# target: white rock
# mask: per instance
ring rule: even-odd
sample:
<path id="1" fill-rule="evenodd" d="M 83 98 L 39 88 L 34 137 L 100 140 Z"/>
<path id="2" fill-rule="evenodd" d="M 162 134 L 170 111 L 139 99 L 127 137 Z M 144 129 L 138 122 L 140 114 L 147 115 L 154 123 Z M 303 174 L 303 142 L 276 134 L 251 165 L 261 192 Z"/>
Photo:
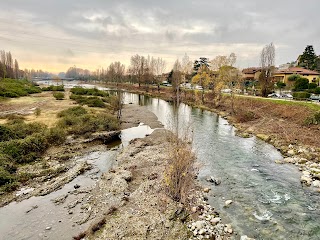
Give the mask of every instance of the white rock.
<path id="1" fill-rule="evenodd" d="M 231 200 L 227 200 L 226 202 L 225 200 L 225 205 L 226 207 L 233 203 L 233 201 Z"/>
<path id="2" fill-rule="evenodd" d="M 319 188 L 320 188 L 320 181 L 319 180 L 315 180 L 314 182 L 313 180 L 313 186 Z"/>
<path id="3" fill-rule="evenodd" d="M 292 149 L 291 149 L 286 153 L 290 156 L 291 156 L 295 155 L 295 151 Z"/>
<path id="4" fill-rule="evenodd" d="M 250 238 L 246 235 L 244 235 L 240 237 L 240 240 L 255 240 L 252 238 Z"/>
<path id="5" fill-rule="evenodd" d="M 206 232 L 205 231 L 203 228 L 199 230 L 199 234 L 202 235 Z"/>
<path id="6" fill-rule="evenodd" d="M 305 175 L 302 175 L 300 179 L 301 183 L 305 184 L 306 186 L 310 186 L 312 182 L 312 180 L 309 176 Z"/>
<path id="7" fill-rule="evenodd" d="M 215 225 L 221 221 L 221 218 L 217 217 L 215 218 L 213 218 L 209 221 L 214 225 Z"/>

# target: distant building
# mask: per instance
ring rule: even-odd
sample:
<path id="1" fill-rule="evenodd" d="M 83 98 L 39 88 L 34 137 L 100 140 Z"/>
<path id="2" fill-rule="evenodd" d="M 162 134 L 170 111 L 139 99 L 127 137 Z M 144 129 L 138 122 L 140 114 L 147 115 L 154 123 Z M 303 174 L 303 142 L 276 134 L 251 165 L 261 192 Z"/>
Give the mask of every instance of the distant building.
<path id="1" fill-rule="evenodd" d="M 288 84 L 288 78 L 290 75 L 297 74 L 302 76 L 308 79 L 310 83 L 312 82 L 316 82 L 316 80 L 320 75 L 318 72 L 302 68 L 298 67 L 289 67 L 291 68 L 284 69 L 280 69 L 274 72 L 274 76 L 275 82 L 279 82 L 278 81 Z"/>
<path id="2" fill-rule="evenodd" d="M 250 68 L 246 68 L 242 70 L 243 79 L 246 81 L 252 81 L 260 79 L 259 78 L 260 73 L 261 75 L 261 67 L 252 67 Z"/>

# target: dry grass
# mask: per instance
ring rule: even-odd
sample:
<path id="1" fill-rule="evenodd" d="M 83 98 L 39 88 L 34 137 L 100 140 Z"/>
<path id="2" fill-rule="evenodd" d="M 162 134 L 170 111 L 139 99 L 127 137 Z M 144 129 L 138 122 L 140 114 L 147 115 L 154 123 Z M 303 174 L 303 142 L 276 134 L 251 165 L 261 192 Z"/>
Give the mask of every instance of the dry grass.
<path id="1" fill-rule="evenodd" d="M 186 203 L 188 194 L 193 185 L 195 172 L 194 169 L 195 155 L 192 151 L 190 140 L 188 141 L 179 139 L 177 135 L 171 133 L 168 138 L 169 146 L 169 157 L 168 162 L 166 166 L 164 177 L 164 181 L 165 187 L 167 193 L 173 200 L 183 202 L 181 203 Z"/>

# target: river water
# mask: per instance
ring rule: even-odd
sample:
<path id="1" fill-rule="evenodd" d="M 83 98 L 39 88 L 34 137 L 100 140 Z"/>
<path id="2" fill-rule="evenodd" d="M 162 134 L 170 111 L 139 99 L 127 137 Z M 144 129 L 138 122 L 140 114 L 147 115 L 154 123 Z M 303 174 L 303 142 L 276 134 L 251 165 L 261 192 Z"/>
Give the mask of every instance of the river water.
<path id="1" fill-rule="evenodd" d="M 124 98 L 125 103 L 131 103 L 145 106 L 156 115 L 166 128 L 171 130 L 175 129 L 177 116 L 179 120 L 180 133 L 186 130 L 193 136 L 193 146 L 199 162 L 199 173 L 198 177 L 202 184 L 210 186 L 212 190 L 209 194 L 209 203 L 217 209 L 226 223 L 231 223 L 236 233 L 233 238 L 240 239 L 240 235 L 247 235 L 256 239 L 279 239 L 306 240 L 320 239 L 320 195 L 307 188 L 303 188 L 299 181 L 300 173 L 294 165 L 275 165 L 274 161 L 282 158 L 280 153 L 273 147 L 254 137 L 244 139 L 235 135 L 235 130 L 226 120 L 211 112 L 204 111 L 181 104 L 178 109 L 166 101 L 135 94 L 125 93 Z M 42 197 L 34 197 L 19 203 L 14 202 L 0 209 L 0 239 L 6 240 L 25 239 L 69 239 L 86 228 L 91 222 L 82 225 L 76 225 L 72 216 L 61 206 L 54 206 L 51 200 L 72 190 L 75 184 L 80 184 L 82 188 L 93 186 L 101 172 L 106 171 L 111 167 L 118 152 L 107 150 L 103 152 L 94 152 L 77 160 L 91 162 L 95 167 L 92 171 L 78 177 L 58 191 L 52 193 Z M 126 146 L 130 140 L 136 137 L 141 137 L 153 131 L 147 126 L 143 125 L 122 132 L 122 143 L 118 146 Z M 221 185 L 217 186 L 210 185 L 205 179 L 210 176 L 221 179 Z M 224 208 L 224 202 L 230 199 L 234 201 L 228 208 Z M 46 230 L 49 226 L 50 230 Z"/>
<path id="2" fill-rule="evenodd" d="M 278 165 L 273 161 L 282 159 L 281 154 L 272 146 L 254 137 L 248 138 L 242 138 L 235 135 L 235 128 L 224 119 L 214 113 L 190 107 L 181 103 L 178 110 L 172 104 L 162 100 L 134 94 L 126 93 L 124 102 L 143 105 L 156 114 L 160 121 L 169 129 L 175 129 L 175 116 L 179 115 L 180 133 L 185 129 L 193 134 L 193 145 L 200 165 L 199 174 L 199 179 L 203 184 L 213 187 L 209 195 L 209 203 L 219 210 L 223 219 L 233 225 L 237 234 L 234 239 L 239 239 L 241 235 L 247 235 L 256 239 L 290 239 L 294 240 L 311 239 L 320 239 L 320 194 L 308 188 L 302 187 L 300 183 L 300 173 L 295 165 Z M 204 180 L 209 176 L 221 179 L 221 185 L 213 186 Z M 224 202 L 229 199 L 234 201 L 229 208 L 224 208 Z"/>

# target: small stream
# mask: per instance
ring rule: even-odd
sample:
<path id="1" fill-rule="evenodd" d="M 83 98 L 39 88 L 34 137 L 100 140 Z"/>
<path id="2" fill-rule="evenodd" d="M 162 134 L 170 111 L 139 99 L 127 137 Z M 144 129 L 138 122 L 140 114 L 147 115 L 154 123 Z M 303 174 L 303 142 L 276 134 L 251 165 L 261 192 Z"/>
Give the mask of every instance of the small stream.
<path id="1" fill-rule="evenodd" d="M 168 129 L 172 130 L 175 121 L 173 116 L 179 116 L 180 129 L 187 129 L 191 122 L 193 134 L 193 145 L 200 164 L 199 179 L 203 185 L 211 186 L 212 190 L 209 195 L 209 203 L 217 209 L 226 223 L 230 222 L 236 231 L 235 239 L 240 239 L 240 235 L 247 235 L 258 240 L 290 239 L 295 240 L 312 240 L 320 239 L 320 194 L 315 192 L 311 189 L 301 186 L 299 179 L 301 174 L 296 166 L 286 164 L 281 166 L 273 161 L 282 159 L 281 154 L 272 146 L 254 137 L 245 139 L 235 135 L 235 128 L 229 124 L 226 120 L 211 112 L 205 111 L 182 104 L 176 109 L 172 104 L 165 101 L 140 95 L 126 93 L 124 102 L 143 105 L 156 114 L 159 119 Z M 204 180 L 209 176 L 221 179 L 222 183 L 218 186 L 214 186 Z M 224 207 L 225 200 L 233 199 L 233 203 L 229 208 Z"/>

